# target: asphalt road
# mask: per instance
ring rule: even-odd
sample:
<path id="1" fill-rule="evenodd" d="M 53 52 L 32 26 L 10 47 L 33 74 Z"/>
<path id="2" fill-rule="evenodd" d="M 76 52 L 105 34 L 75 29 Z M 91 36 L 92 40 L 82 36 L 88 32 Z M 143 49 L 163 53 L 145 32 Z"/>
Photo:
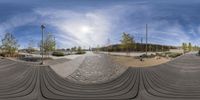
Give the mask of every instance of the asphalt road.
<path id="1" fill-rule="evenodd" d="M 17 62 L 6 59 L 0 59 L 0 100 L 199 100 L 200 98 L 200 57 L 193 54 L 187 54 L 165 64 L 147 68 L 130 68 L 117 78 L 105 83 L 89 84 L 85 84 L 73 83 L 67 79 L 61 77 L 53 70 L 48 66 L 42 66 L 27 64 L 29 63 Z"/>

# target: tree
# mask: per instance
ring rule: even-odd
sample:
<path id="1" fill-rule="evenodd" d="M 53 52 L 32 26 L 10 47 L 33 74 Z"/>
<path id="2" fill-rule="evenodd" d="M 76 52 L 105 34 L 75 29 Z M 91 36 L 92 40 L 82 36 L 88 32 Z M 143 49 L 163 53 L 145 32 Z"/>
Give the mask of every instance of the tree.
<path id="1" fill-rule="evenodd" d="M 0 48 L 2 48 L 4 53 L 6 53 L 6 55 L 13 56 L 13 53 L 14 55 L 19 46 L 16 39 L 15 38 L 11 33 L 6 33 L 3 39 L 2 40 L 2 47 Z"/>
<path id="2" fill-rule="evenodd" d="M 79 46 L 77 49 L 77 54 L 81 54 L 82 52 L 82 48 Z"/>
<path id="3" fill-rule="evenodd" d="M 99 52 L 100 51 L 100 47 L 101 46 L 97 45 L 96 50 L 96 52 Z"/>
<path id="4" fill-rule="evenodd" d="M 77 52 L 81 52 L 82 50 L 83 49 L 79 46 L 77 50 Z"/>
<path id="5" fill-rule="evenodd" d="M 198 52 L 198 55 L 200 55 L 200 49 Z"/>
<path id="6" fill-rule="evenodd" d="M 43 44 L 42 46 L 42 41 L 40 42 L 40 46 L 39 44 L 41 51 L 43 47 L 43 49 L 45 54 L 47 54 L 47 52 L 49 56 L 49 53 L 49 52 L 54 51 L 56 46 L 56 42 L 54 36 L 50 33 L 49 32 L 45 38 L 44 39 Z"/>
<path id="7" fill-rule="evenodd" d="M 107 44 L 107 53 L 110 54 L 109 51 L 111 51 L 110 48 L 110 39 L 108 37 Z"/>
<path id="8" fill-rule="evenodd" d="M 190 43 L 189 42 L 188 47 L 189 51 L 192 51 L 192 44 Z"/>
<path id="9" fill-rule="evenodd" d="M 76 51 L 76 47 L 72 47 L 71 50 L 71 52 L 75 52 Z"/>
<path id="10" fill-rule="evenodd" d="M 130 49 L 134 47 L 134 37 L 132 36 L 130 36 L 130 34 L 124 32 L 122 36 L 122 39 L 120 40 L 121 42 L 121 46 L 125 51 L 126 49 L 127 55 L 128 55 L 130 51 Z"/>
<path id="11" fill-rule="evenodd" d="M 186 53 L 187 49 L 187 44 L 186 43 L 182 43 L 183 54 L 184 53 Z"/>
<path id="12" fill-rule="evenodd" d="M 149 51 L 152 51 L 152 47 L 150 43 L 149 46 Z"/>
<path id="13" fill-rule="evenodd" d="M 35 51 L 34 46 L 34 41 L 31 39 L 28 44 L 27 52 L 29 53 L 33 53 Z"/>
<path id="14" fill-rule="evenodd" d="M 195 46 L 192 47 L 192 50 L 197 51 L 199 51 L 199 47 L 195 45 Z"/>

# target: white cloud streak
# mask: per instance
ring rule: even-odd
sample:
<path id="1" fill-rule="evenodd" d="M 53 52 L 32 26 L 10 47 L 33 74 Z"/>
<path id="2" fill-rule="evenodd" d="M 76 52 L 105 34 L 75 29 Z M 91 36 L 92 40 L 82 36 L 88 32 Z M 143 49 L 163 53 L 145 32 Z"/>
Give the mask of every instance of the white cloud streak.
<path id="1" fill-rule="evenodd" d="M 109 32 L 112 26 L 112 20 L 111 20 L 105 15 L 98 11 L 91 12 L 87 12 L 83 13 L 66 10 L 50 10 L 39 9 L 41 10 L 36 10 L 36 13 L 47 18 L 44 23 L 48 25 L 54 26 L 58 31 L 57 36 L 63 40 L 59 40 L 60 44 L 61 42 L 63 46 L 69 46 L 69 43 L 67 42 L 70 42 L 71 45 L 70 46 L 76 45 L 83 46 L 92 46 L 101 45 L 105 44 L 105 38 L 109 36 Z M 70 40 L 69 41 L 65 41 L 68 40 Z"/>
<path id="2" fill-rule="evenodd" d="M 38 18 L 34 15 L 29 13 L 25 14 L 22 14 L 16 15 L 5 21 L 1 23 L 0 24 L 0 35 L 7 33 L 5 32 L 10 32 L 16 28 L 22 26 L 23 26 L 36 21 L 37 19 Z"/>
<path id="3" fill-rule="evenodd" d="M 191 39 L 190 35 L 199 36 L 194 30 L 196 28 L 191 28 L 189 35 L 183 28 L 181 24 L 177 22 L 171 23 L 167 20 L 150 19 L 155 13 L 151 7 L 147 5 L 143 4 L 134 5 L 116 5 L 99 9 L 81 11 L 66 9 L 39 8 L 33 10 L 35 11 L 27 14 L 21 14 L 14 17 L 0 24 L 0 34 L 7 32 L 16 28 L 22 26 L 32 23 L 32 24 L 36 23 L 38 24 L 45 23 L 47 27 L 52 25 L 56 33 L 55 33 L 60 48 L 64 48 L 68 47 L 77 46 L 87 47 L 92 46 L 94 47 L 98 45 L 105 45 L 107 41 L 107 38 L 110 38 L 113 43 L 118 43 L 120 39 L 122 32 L 127 32 L 133 35 L 138 35 L 135 37 L 144 37 L 145 29 L 145 24 L 148 23 L 149 25 L 149 32 L 150 42 L 159 44 L 161 43 L 171 45 L 179 45 L 183 42 L 191 42 L 197 44 L 198 39 Z M 196 31 L 200 32 L 200 28 Z"/>

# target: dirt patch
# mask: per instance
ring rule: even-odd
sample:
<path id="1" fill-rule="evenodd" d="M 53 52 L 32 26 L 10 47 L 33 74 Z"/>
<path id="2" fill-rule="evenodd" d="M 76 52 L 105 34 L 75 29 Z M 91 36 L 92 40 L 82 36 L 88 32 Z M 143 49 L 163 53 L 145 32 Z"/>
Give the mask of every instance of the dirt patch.
<path id="1" fill-rule="evenodd" d="M 125 66 L 136 67 L 145 67 L 157 65 L 164 63 L 165 63 L 171 60 L 170 58 L 160 57 L 147 58 L 143 58 L 143 61 L 139 61 L 141 60 L 135 57 L 121 56 L 115 56 L 111 55 L 112 60 L 117 63 Z"/>

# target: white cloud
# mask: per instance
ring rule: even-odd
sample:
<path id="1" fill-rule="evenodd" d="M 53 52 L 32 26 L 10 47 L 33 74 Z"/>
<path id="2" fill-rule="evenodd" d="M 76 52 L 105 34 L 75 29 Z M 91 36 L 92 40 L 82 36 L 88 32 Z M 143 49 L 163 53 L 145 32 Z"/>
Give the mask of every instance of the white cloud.
<path id="1" fill-rule="evenodd" d="M 63 39 L 59 39 L 59 42 L 63 44 L 62 45 L 63 47 L 67 47 L 75 45 L 84 46 L 90 46 L 105 45 L 107 40 L 107 38 L 111 37 L 113 30 L 119 25 L 119 21 L 122 15 L 123 17 L 124 15 L 128 9 L 128 7 L 118 6 L 113 6 L 105 8 L 101 9 L 97 9 L 88 11 L 79 12 L 81 11 L 70 10 L 50 9 L 36 9 L 35 12 L 40 15 L 44 19 L 44 23 L 48 25 L 54 26 L 57 29 L 58 33 L 56 33 L 58 37 Z M 68 41 L 69 43 L 70 41 L 71 45 L 69 45 Z"/>
<path id="2" fill-rule="evenodd" d="M 61 42 L 64 47 L 69 46 L 69 42 L 74 45 L 85 46 L 90 46 L 103 45 L 105 42 L 106 37 L 110 36 L 109 35 L 109 32 L 113 22 L 105 15 L 97 11 L 91 12 L 84 12 L 86 13 L 72 11 L 66 10 L 56 10 L 54 9 L 52 13 L 52 10 L 43 10 L 39 9 L 41 10 L 36 10 L 37 13 L 46 18 L 47 18 L 44 23 L 48 25 L 54 26 L 58 31 L 57 36 L 63 40 L 59 40 L 60 44 Z M 65 41 L 68 40 L 70 41 Z"/>
<path id="3" fill-rule="evenodd" d="M 28 13 L 26 14 L 22 14 L 16 15 L 12 17 L 9 19 L 8 19 L 5 21 L 1 23 L 0 24 L 0 35 L 7 33 L 5 32 L 10 32 L 15 28 L 25 25 L 26 25 L 35 21 L 36 21 L 37 17 L 33 14 Z"/>
<path id="4" fill-rule="evenodd" d="M 179 45 L 183 42 L 199 41 L 196 39 L 191 39 L 190 34 L 186 33 L 181 24 L 177 22 L 170 23 L 167 18 L 166 20 L 153 19 L 157 12 L 152 8 L 148 5 L 138 5 L 116 5 L 108 7 L 97 9 L 84 10 L 82 11 L 78 10 L 60 9 L 44 8 L 40 8 L 34 9 L 34 12 L 24 14 L 20 14 L 15 16 L 0 24 L 0 36 L 2 33 L 9 32 L 15 28 L 29 24 L 29 23 L 38 25 L 42 23 L 46 23 L 47 31 L 51 31 L 51 30 L 55 31 L 56 39 L 59 44 L 59 48 L 63 48 L 75 46 L 80 46 L 84 47 L 101 45 L 105 45 L 107 41 L 107 38 L 110 38 L 112 43 L 118 43 L 120 39 L 122 32 L 127 32 L 133 35 L 139 39 L 140 37 L 144 37 L 145 29 L 145 24 L 148 23 L 149 25 L 149 37 L 151 38 L 149 42 L 161 44 Z M 195 36 L 199 36 L 199 34 L 196 34 L 192 27 L 190 33 Z M 49 30 L 48 28 L 53 26 L 53 29 Z M 200 32 L 200 28 L 196 31 Z"/>
<path id="5" fill-rule="evenodd" d="M 194 39 L 191 40 L 192 34 L 190 34 L 186 31 L 184 31 L 184 27 L 178 23 L 176 22 L 172 23 L 168 23 L 168 21 L 162 21 L 158 22 L 158 20 L 156 23 L 154 23 L 152 31 L 151 29 L 152 37 L 156 38 L 160 38 L 155 42 L 159 43 L 159 39 L 160 40 L 161 40 L 160 42 L 165 43 L 163 44 L 174 45 L 178 46 L 180 45 L 184 42 L 188 43 L 189 42 L 193 42 L 191 43 L 196 44 Z M 191 30 L 193 30 L 192 28 Z"/>

